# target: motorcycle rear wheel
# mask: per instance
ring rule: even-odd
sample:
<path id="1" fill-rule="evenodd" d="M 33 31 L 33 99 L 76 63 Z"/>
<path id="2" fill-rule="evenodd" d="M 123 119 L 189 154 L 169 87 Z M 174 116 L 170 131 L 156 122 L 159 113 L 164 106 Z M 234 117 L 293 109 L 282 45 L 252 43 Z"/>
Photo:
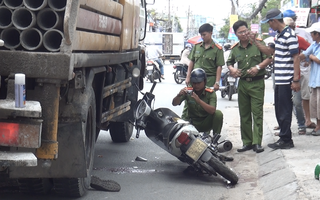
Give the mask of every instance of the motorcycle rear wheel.
<path id="1" fill-rule="evenodd" d="M 178 77 L 181 76 L 181 70 L 177 70 L 174 74 L 174 79 L 177 84 L 180 84 L 184 81 Z"/>
<path id="2" fill-rule="evenodd" d="M 234 85 L 229 85 L 228 88 L 229 86 L 228 94 L 228 98 L 230 102 L 232 99 L 232 97 L 234 89 Z"/>
<path id="3" fill-rule="evenodd" d="M 221 93 L 221 97 L 224 98 L 225 98 L 227 94 L 225 90 L 222 90 Z"/>
<path id="4" fill-rule="evenodd" d="M 229 181 L 233 184 L 233 185 L 237 183 L 239 178 L 238 177 L 234 171 L 233 171 L 224 164 L 219 160 L 216 157 L 212 156 L 210 160 L 207 162 L 216 172 Z"/>

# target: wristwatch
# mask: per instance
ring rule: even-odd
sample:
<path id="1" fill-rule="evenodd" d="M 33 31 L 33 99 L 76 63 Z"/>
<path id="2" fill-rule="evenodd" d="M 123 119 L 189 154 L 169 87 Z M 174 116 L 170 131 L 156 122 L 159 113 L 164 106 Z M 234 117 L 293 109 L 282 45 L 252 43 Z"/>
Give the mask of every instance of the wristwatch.
<path id="1" fill-rule="evenodd" d="M 256 65 L 256 67 L 259 71 L 261 69 L 259 65 Z"/>
<path id="2" fill-rule="evenodd" d="M 220 86 L 219 82 L 214 83 L 219 86 Z"/>

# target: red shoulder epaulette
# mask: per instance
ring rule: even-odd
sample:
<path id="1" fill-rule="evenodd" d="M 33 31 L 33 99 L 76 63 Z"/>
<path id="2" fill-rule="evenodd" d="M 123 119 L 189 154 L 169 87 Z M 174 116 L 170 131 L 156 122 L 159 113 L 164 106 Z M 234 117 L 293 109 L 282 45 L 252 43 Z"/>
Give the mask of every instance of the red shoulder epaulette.
<path id="1" fill-rule="evenodd" d="M 215 42 L 215 46 L 216 46 L 220 49 L 222 49 L 222 47 L 216 43 Z"/>
<path id="2" fill-rule="evenodd" d="M 260 38 L 256 38 L 256 40 L 260 41 L 264 41 Z"/>
<path id="3" fill-rule="evenodd" d="M 193 88 L 191 87 L 185 87 L 185 89 L 189 90 L 193 90 Z"/>
<path id="4" fill-rule="evenodd" d="M 215 90 L 209 88 L 207 88 L 204 90 L 211 93 Z"/>
<path id="5" fill-rule="evenodd" d="M 238 45 L 239 42 L 237 42 L 233 45 L 232 45 L 230 49 L 232 49 L 237 45 Z"/>

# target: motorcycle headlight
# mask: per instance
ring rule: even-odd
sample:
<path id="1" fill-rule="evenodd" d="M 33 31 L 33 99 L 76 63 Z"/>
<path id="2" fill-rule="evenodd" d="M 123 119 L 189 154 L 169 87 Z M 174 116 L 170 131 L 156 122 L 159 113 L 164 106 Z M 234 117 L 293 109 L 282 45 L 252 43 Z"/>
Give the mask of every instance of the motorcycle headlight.
<path id="1" fill-rule="evenodd" d="M 138 119 L 139 119 L 144 116 L 148 116 L 150 114 L 151 110 L 151 109 L 145 101 L 146 100 L 141 100 L 141 101 L 137 107 L 136 111 L 135 112 L 135 118 Z"/>

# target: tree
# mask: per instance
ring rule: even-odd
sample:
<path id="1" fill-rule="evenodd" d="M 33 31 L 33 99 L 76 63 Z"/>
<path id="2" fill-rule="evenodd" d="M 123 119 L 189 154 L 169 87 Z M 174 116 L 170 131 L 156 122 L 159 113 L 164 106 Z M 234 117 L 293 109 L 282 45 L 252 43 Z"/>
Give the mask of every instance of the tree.
<path id="1" fill-rule="evenodd" d="M 279 1 L 280 0 L 264 0 L 258 5 L 255 3 L 243 5 L 242 7 L 237 9 L 238 10 L 239 20 L 242 20 L 247 22 L 250 29 L 252 23 L 253 24 L 260 24 L 261 18 L 262 16 L 262 18 L 266 16 L 267 11 L 273 8 L 280 8 Z M 219 30 L 220 35 L 225 34 L 225 39 L 226 37 L 227 39 L 230 26 L 229 19 L 224 19 L 225 21 L 225 25 Z M 269 24 L 261 24 L 261 33 L 268 32 L 269 28 Z M 262 5 L 263 1 L 264 3 L 262 7 Z"/>
<path id="2" fill-rule="evenodd" d="M 168 23 L 168 14 L 166 13 L 160 13 L 156 10 L 154 9 L 150 9 L 147 11 L 153 20 L 155 21 L 155 25 L 154 29 L 159 29 L 161 31 L 165 32 L 170 30 L 174 31 L 175 30 L 178 32 L 182 32 L 181 24 L 179 19 L 177 16 L 171 17 L 171 21 L 173 18 L 174 23 Z M 156 30 L 152 30 L 154 31 Z"/>
<path id="3" fill-rule="evenodd" d="M 223 18 L 225 25 L 222 27 L 221 28 L 219 32 L 220 37 L 225 39 L 229 38 L 228 37 L 230 26 L 230 22 L 229 18 L 225 18 L 224 20 Z"/>

